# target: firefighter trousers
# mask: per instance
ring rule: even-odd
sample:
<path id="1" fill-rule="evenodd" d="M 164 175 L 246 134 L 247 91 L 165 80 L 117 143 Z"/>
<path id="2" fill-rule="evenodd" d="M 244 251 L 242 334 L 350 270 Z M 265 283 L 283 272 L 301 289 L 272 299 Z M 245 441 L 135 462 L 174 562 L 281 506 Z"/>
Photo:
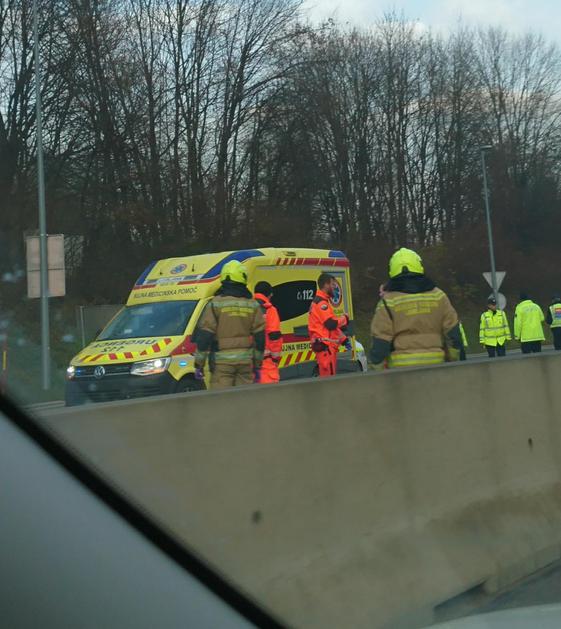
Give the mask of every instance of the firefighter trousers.
<path id="1" fill-rule="evenodd" d="M 211 375 L 211 390 L 221 389 L 248 384 L 252 384 L 254 380 L 253 363 L 230 364 L 224 363 L 217 363 Z"/>
<path id="2" fill-rule="evenodd" d="M 328 348 L 324 350 L 316 353 L 316 359 L 318 367 L 318 375 L 321 377 L 327 377 L 335 375 L 337 370 L 337 350 L 335 349 Z"/>

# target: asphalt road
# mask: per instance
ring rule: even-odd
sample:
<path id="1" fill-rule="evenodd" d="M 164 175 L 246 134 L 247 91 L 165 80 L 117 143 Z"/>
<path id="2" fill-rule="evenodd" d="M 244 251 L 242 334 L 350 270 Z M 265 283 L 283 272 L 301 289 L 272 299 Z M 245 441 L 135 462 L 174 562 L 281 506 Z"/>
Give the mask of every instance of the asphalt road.
<path id="1" fill-rule="evenodd" d="M 56 401 L 52 401 L 32 404 L 24 407 L 25 409 L 33 412 L 37 412 L 41 413 L 45 411 L 53 410 L 64 407 L 64 400 L 58 400 Z"/>
<path id="2" fill-rule="evenodd" d="M 435 609 L 435 622 L 443 622 L 480 614 L 502 611 L 509 609 L 551 604 L 556 603 L 561 603 L 561 560 L 549 565 L 530 576 L 514 584 L 506 590 L 493 595 L 485 594 L 482 588 L 476 588 L 451 600 Z"/>
<path id="3" fill-rule="evenodd" d="M 524 580 L 513 588 L 499 595 L 476 612 L 477 613 L 496 611 L 519 607 L 535 605 L 542 605 L 561 602 L 561 560 L 548 566 L 541 571 L 530 577 Z"/>

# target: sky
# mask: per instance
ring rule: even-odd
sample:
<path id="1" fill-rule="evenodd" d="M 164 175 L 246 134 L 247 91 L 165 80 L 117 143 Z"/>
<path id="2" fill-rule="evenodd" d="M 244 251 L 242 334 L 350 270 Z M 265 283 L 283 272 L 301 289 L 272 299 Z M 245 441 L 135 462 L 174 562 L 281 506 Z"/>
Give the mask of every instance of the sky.
<path id="1" fill-rule="evenodd" d="M 425 27 L 446 32 L 454 29 L 460 19 L 467 25 L 501 25 L 511 32 L 518 33 L 530 30 L 541 33 L 549 40 L 561 44 L 561 0 L 392 0 L 304 0 L 304 8 L 313 22 L 333 17 L 340 21 L 363 26 L 374 23 L 387 12 L 394 11 L 412 21 L 419 22 L 421 28 Z"/>

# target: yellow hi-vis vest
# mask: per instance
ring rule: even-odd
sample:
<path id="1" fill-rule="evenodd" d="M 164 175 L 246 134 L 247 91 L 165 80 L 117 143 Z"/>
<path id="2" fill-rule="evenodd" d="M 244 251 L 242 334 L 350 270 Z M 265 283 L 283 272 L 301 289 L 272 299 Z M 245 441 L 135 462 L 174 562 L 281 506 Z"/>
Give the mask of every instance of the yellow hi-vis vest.
<path id="1" fill-rule="evenodd" d="M 549 306 L 552 321 L 550 325 L 551 329 L 561 327 L 561 303 L 556 303 Z"/>
<path id="2" fill-rule="evenodd" d="M 466 334 L 462 323 L 460 321 L 459 326 L 462 342 L 464 349 L 468 347 L 468 343 Z"/>
<path id="3" fill-rule="evenodd" d="M 540 307 L 529 299 L 521 302 L 516 306 L 514 325 L 515 338 L 522 342 L 545 341 L 542 325 L 544 320 L 544 316 Z"/>
<path id="4" fill-rule="evenodd" d="M 481 315 L 480 324 L 480 344 L 491 346 L 503 345 L 507 340 L 511 340 L 511 334 L 506 314 L 501 310 L 494 311 L 488 310 Z"/>

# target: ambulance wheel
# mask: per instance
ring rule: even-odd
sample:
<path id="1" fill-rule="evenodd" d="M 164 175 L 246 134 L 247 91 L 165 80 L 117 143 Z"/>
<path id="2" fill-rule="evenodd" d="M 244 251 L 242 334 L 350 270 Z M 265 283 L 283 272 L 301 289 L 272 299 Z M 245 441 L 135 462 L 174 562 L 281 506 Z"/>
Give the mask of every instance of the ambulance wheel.
<path id="1" fill-rule="evenodd" d="M 175 393 L 182 393 L 196 391 L 205 390 L 205 386 L 204 382 L 200 382 L 189 376 L 186 376 L 179 381 L 176 386 Z"/>
<path id="2" fill-rule="evenodd" d="M 317 365 L 313 368 L 312 375 L 312 377 L 319 377 L 319 369 Z"/>

